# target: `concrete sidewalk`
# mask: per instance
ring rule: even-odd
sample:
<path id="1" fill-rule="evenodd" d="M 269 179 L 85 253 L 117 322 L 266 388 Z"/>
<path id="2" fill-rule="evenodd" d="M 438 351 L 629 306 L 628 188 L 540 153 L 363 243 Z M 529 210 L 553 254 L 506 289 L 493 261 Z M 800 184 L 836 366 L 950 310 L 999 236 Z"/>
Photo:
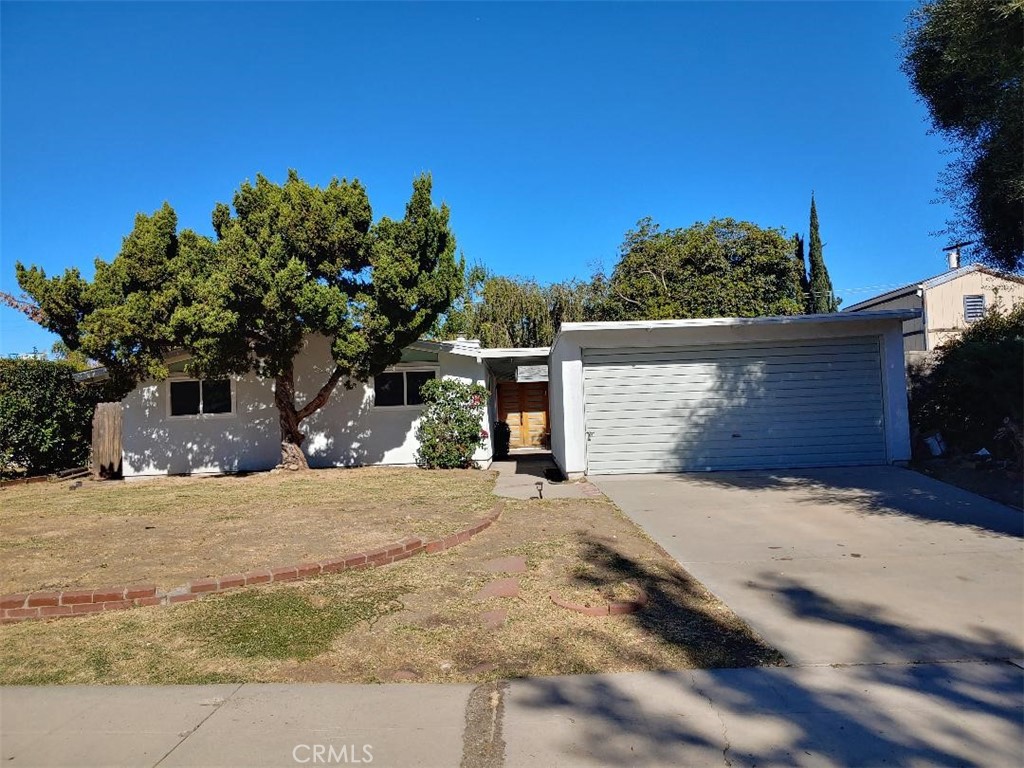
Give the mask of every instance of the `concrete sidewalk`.
<path id="1" fill-rule="evenodd" d="M 478 686 L 452 685 L 228 685 L 173 687 L 57 687 L 0 689 L 0 757 L 4 766 L 268 766 L 371 764 L 375 766 L 521 766 L 878 765 L 1024 765 L 1023 670 L 1011 663 L 975 663 L 704 670 L 541 678 Z"/>

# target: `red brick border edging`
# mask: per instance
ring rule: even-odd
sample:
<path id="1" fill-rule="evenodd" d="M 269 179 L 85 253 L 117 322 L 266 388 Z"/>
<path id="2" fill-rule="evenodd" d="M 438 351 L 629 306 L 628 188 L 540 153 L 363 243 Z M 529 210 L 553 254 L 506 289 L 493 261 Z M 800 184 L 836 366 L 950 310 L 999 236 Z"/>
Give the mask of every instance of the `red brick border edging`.
<path id="1" fill-rule="evenodd" d="M 626 615 L 638 612 L 648 604 L 649 599 L 646 593 L 640 586 L 636 585 L 638 595 L 635 600 L 615 601 L 603 605 L 589 606 L 570 602 L 561 598 L 555 593 L 550 593 L 550 599 L 559 607 L 593 617 L 602 617 L 616 615 Z"/>
<path id="2" fill-rule="evenodd" d="M 196 580 L 163 592 L 152 584 L 97 588 L 93 589 L 19 593 L 0 596 L 0 625 L 27 620 L 72 617 L 107 611 L 154 605 L 168 605 L 194 600 L 206 594 L 218 593 L 247 586 L 298 580 L 359 568 L 377 567 L 399 561 L 423 552 L 435 554 L 463 543 L 498 520 L 504 504 L 497 504 L 490 513 L 469 527 L 441 539 L 425 541 L 417 537 L 409 537 L 382 547 L 319 561 Z"/>

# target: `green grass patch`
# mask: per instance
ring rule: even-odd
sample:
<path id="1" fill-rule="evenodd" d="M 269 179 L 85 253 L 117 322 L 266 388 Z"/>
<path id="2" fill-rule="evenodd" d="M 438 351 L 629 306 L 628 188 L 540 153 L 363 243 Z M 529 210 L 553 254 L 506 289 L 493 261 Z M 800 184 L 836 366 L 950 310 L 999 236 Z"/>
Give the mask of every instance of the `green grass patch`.
<path id="1" fill-rule="evenodd" d="M 401 609 L 399 590 L 381 591 L 347 599 L 330 596 L 307 595 L 297 589 L 284 589 L 263 591 L 253 590 L 231 594 L 199 603 L 182 628 L 188 635 L 208 643 L 216 650 L 229 655 L 244 658 L 254 658 L 307 660 L 329 650 L 334 639 L 364 621 L 372 622 L 382 616 Z"/>

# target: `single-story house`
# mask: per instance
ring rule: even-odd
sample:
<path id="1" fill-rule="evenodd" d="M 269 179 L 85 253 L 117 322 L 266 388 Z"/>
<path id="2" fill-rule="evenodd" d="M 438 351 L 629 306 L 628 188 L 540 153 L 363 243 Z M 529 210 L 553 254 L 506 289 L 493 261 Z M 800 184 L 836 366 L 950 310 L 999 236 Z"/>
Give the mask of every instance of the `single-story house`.
<path id="1" fill-rule="evenodd" d="M 362 386 L 336 389 L 325 407 L 302 423 L 310 466 L 412 465 L 417 447 L 415 433 L 422 407 L 418 388 L 427 378 L 452 377 L 485 385 L 491 394 L 480 427 L 490 435 L 474 458 L 485 467 L 492 459 L 495 422 L 509 424 L 511 448 L 550 448 L 554 460 L 567 476 L 610 473 L 879 464 L 909 460 L 910 446 L 903 355 L 903 323 L 918 313 L 903 310 L 780 317 L 563 324 L 551 348 L 483 349 L 474 340 L 419 341 L 404 350 L 401 362 Z M 122 462 L 124 476 L 268 470 L 280 461 L 278 414 L 273 402 L 273 382 L 251 374 L 220 381 L 199 381 L 186 377 L 178 360 L 167 380 L 142 383 L 122 401 Z M 296 392 L 308 399 L 333 367 L 326 338 L 311 336 L 296 363 Z"/>
<path id="2" fill-rule="evenodd" d="M 905 351 L 909 353 L 929 352 L 960 333 L 998 303 L 1007 309 L 1024 301 L 1024 278 L 995 271 L 977 264 L 957 267 L 953 261 L 949 270 L 941 274 L 891 290 L 844 308 L 843 312 L 858 312 L 901 309 L 917 310 L 919 314 L 905 321 L 903 331 Z"/>
<path id="3" fill-rule="evenodd" d="M 499 418 L 517 426 L 531 415 L 510 410 L 519 385 L 515 381 L 515 360 L 534 365 L 546 362 L 547 349 L 531 350 L 480 349 L 479 342 L 459 339 L 451 342 L 418 341 L 404 350 L 400 362 L 372 380 L 348 390 L 339 385 L 323 408 L 302 422 L 301 428 L 306 437 L 303 447 L 311 467 L 414 464 L 417 447 L 415 433 L 422 407 L 418 386 L 430 378 L 449 377 L 485 385 L 489 391 L 506 393 L 502 404 L 492 397 L 480 424 L 489 437 L 474 459 L 486 465 L 492 456 L 491 426 Z M 122 400 L 122 474 L 126 476 L 254 471 L 272 468 L 280 461 L 280 427 L 273 392 L 274 382 L 251 373 L 222 380 L 196 380 L 183 373 L 185 357 L 169 363 L 171 373 L 167 380 L 144 382 Z M 310 335 L 295 364 L 296 400 L 301 403 L 311 398 L 327 378 L 334 366 L 327 338 Z M 532 435 L 536 445 L 547 444 L 546 422 L 542 433 Z M 541 383 L 546 415 L 547 383 Z M 536 407 L 535 396 L 524 405 Z M 530 443 L 512 441 L 516 447 Z"/>

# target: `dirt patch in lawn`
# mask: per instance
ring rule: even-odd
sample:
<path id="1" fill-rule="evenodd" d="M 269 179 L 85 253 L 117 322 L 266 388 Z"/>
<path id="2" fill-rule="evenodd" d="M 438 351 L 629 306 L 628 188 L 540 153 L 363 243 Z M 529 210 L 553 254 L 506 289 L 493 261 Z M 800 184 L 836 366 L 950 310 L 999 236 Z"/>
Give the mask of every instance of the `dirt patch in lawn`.
<path id="1" fill-rule="evenodd" d="M 408 535 L 433 538 L 456 532 L 491 508 L 494 472 L 473 471 L 432 472 L 403 468 L 359 468 L 212 477 L 178 477 L 132 482 L 86 482 L 73 490 L 70 483 L 15 486 L 0 490 L 0 555 L 4 562 L 0 593 L 155 582 L 166 589 L 193 579 L 325 558 L 391 542 Z"/>
<path id="2" fill-rule="evenodd" d="M 184 683 L 220 681 L 465 682 L 526 676 L 697 667 L 732 667 L 783 663 L 782 657 L 605 500 L 511 502 L 497 523 L 462 546 L 436 555 L 423 555 L 386 567 L 232 593 L 178 606 L 147 608 L 70 620 L 25 623 L 0 627 L 0 684 L 74 683 Z M 594 618 L 560 608 L 549 599 L 552 592 L 575 602 L 600 601 L 623 592 L 622 584 L 639 584 L 649 597 L 649 605 L 634 615 Z M 496 579 L 513 579 L 520 589 L 515 597 L 477 598 L 482 587 Z M 519 558 L 526 559 L 526 572 L 494 572 L 494 560 Z"/>

